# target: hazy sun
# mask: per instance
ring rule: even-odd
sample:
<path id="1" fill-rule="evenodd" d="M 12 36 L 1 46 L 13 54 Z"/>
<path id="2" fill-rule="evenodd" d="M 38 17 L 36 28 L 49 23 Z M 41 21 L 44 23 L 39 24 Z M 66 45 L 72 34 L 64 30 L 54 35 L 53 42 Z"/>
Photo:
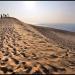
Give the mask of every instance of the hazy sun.
<path id="1" fill-rule="evenodd" d="M 30 10 L 31 10 L 35 9 L 36 3 L 36 1 L 25 1 L 25 3 L 24 3 L 26 8 Z"/>

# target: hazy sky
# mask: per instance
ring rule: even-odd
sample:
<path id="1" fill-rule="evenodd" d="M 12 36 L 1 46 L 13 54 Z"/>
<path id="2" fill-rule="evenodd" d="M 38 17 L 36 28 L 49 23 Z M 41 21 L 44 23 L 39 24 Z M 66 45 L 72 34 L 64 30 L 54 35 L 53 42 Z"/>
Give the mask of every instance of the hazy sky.
<path id="1" fill-rule="evenodd" d="M 75 1 L 0 1 L 0 13 L 9 13 L 9 15 L 17 18 L 25 22 L 30 23 L 36 24 L 39 23 L 75 23 Z"/>

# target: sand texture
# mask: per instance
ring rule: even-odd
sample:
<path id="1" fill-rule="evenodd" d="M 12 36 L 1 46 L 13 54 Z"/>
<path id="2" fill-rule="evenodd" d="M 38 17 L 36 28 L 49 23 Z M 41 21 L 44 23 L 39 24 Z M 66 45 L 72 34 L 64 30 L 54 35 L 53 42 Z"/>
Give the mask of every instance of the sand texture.
<path id="1" fill-rule="evenodd" d="M 60 31 L 56 32 L 50 31 L 52 33 L 48 33 L 51 34 L 51 38 L 54 38 L 50 40 L 50 34 L 48 38 L 47 35 L 43 35 L 47 33 L 44 33 L 44 34 L 38 29 L 40 28 L 35 27 L 32 26 L 32 25 L 24 23 L 15 18 L 8 17 L 10 18 L 6 18 L 0 19 L 0 74 L 75 74 L 75 54 L 74 50 L 75 48 L 73 47 L 72 46 L 74 46 L 75 40 L 74 40 L 75 35 L 73 34 L 69 35 L 70 34 L 66 33 L 68 36 L 66 38 L 66 35 L 64 33 L 60 34 Z M 65 45 L 67 47 L 62 47 L 62 45 L 64 46 L 61 42 L 63 38 L 63 40 L 65 39 L 65 42 L 70 44 L 68 45 L 72 45 L 71 48 L 69 48 L 69 47 Z M 69 38 L 72 43 L 73 40 L 73 44 L 71 44 L 69 41 L 67 42 L 66 39 L 67 41 Z M 72 39 L 70 39 L 72 35 L 73 36 L 74 36 Z M 46 32 L 45 30 L 42 31 Z M 41 30 L 42 28 L 40 26 Z"/>

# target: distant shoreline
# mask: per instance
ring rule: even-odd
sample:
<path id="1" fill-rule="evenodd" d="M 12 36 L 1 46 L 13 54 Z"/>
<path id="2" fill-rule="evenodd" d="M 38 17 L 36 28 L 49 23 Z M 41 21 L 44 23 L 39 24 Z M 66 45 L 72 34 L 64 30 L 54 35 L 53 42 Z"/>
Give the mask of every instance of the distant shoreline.
<path id="1" fill-rule="evenodd" d="M 37 24 L 35 25 L 44 27 L 57 29 L 66 31 L 75 32 L 75 24 Z"/>

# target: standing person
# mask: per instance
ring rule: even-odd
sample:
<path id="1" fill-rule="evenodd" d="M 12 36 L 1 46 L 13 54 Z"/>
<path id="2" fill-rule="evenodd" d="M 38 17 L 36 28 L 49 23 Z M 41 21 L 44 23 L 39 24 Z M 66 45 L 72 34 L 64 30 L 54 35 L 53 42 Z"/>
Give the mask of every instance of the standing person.
<path id="1" fill-rule="evenodd" d="M 1 15 L 1 20 L 2 18 L 2 13 Z"/>
<path id="2" fill-rule="evenodd" d="M 6 17 L 7 17 L 6 13 L 5 16 Z"/>
<path id="3" fill-rule="evenodd" d="M 5 17 L 5 14 L 3 14 L 3 17 Z"/>
<path id="4" fill-rule="evenodd" d="M 7 14 L 7 17 L 9 17 L 9 14 Z"/>

